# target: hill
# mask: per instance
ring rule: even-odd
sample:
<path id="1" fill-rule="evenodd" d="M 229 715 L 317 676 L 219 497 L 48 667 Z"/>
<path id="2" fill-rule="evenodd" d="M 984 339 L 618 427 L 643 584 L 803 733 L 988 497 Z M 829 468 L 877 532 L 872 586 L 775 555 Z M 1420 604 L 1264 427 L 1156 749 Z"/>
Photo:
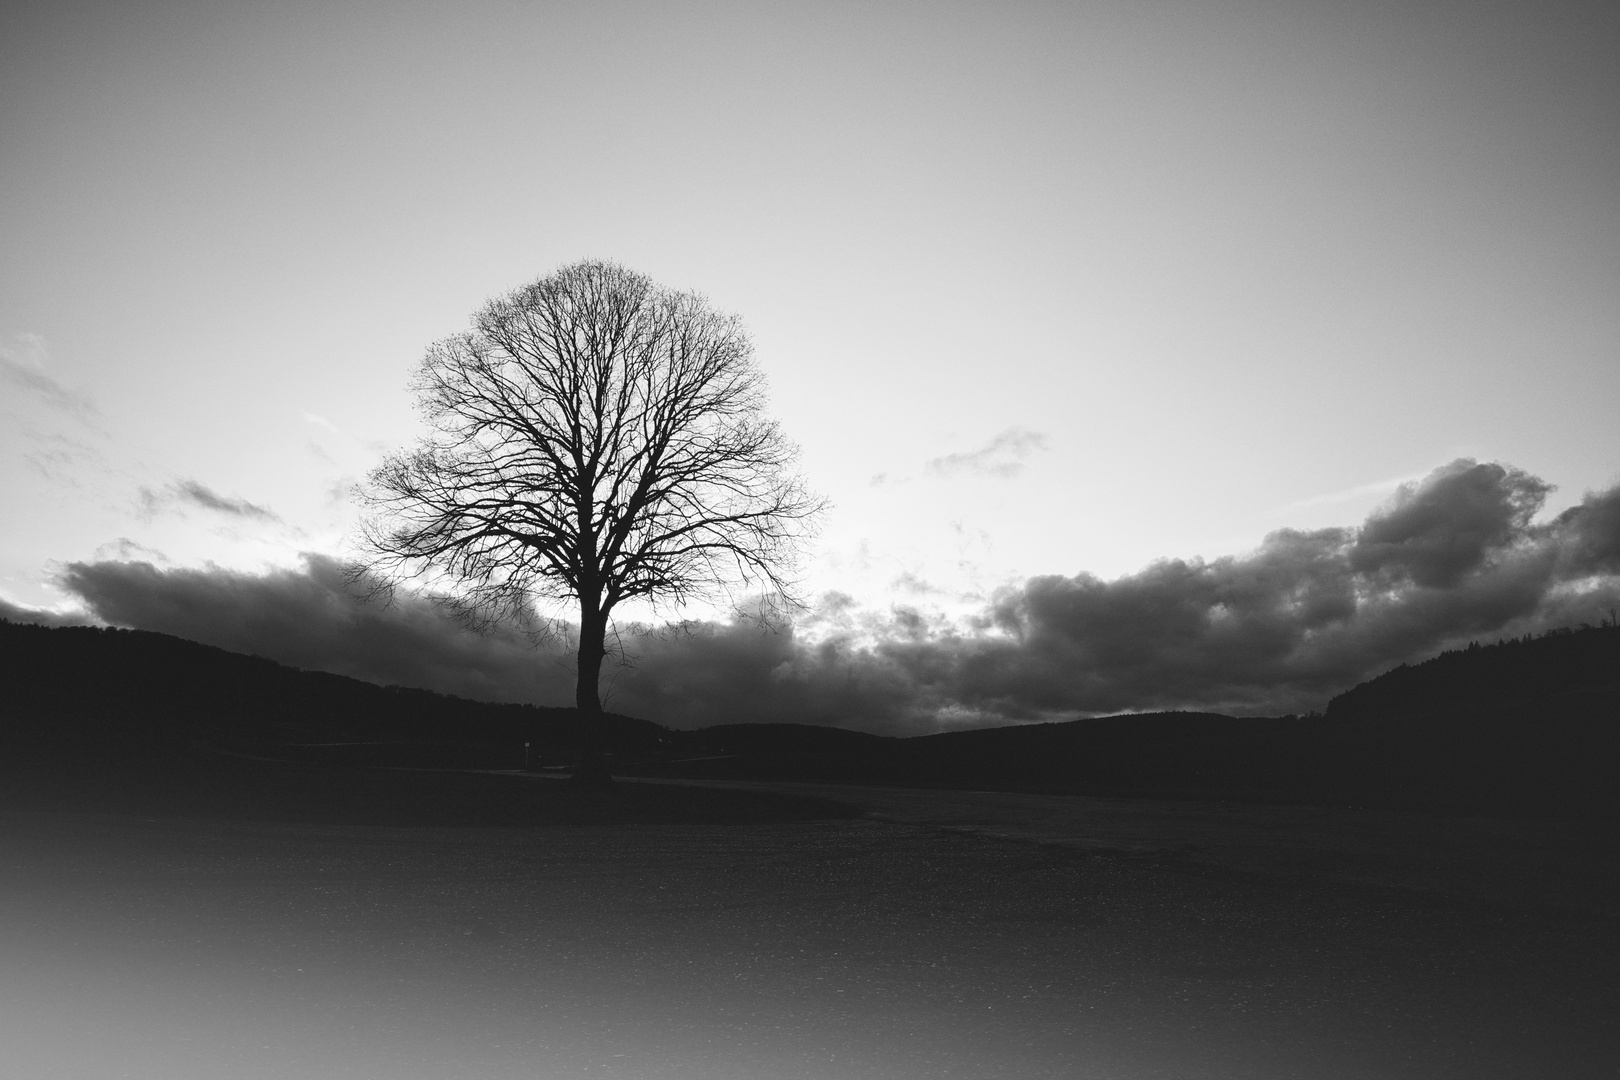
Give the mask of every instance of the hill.
<path id="1" fill-rule="evenodd" d="M 491 704 L 294 668 L 155 633 L 79 627 L 49 629 L 0 621 L 0 809 L 345 825 L 598 825 L 642 822 L 761 823 L 849 816 L 855 809 L 818 798 L 659 785 L 621 785 L 612 790 L 455 770 L 518 769 L 525 760 L 565 764 L 573 755 L 578 724 L 574 709 Z M 666 729 L 631 717 L 609 716 L 613 738 L 623 761 L 648 760 L 673 752 Z"/>
<path id="2" fill-rule="evenodd" d="M 1366 720 L 1453 715 L 1466 710 L 1527 701 L 1555 701 L 1579 694 L 1620 692 L 1620 626 L 1608 625 L 1578 629 L 1557 629 L 1538 637 L 1509 639 L 1488 645 L 1473 643 L 1463 649 L 1448 651 L 1418 665 L 1403 665 L 1332 698 L 1325 711 L 1329 720 Z"/>
<path id="3" fill-rule="evenodd" d="M 1323 716 L 1244 719 L 1205 713 L 1154 713 L 952 732 L 905 739 L 887 739 L 851 732 L 811 737 L 787 724 L 711 727 L 681 737 L 690 752 L 706 747 L 711 757 L 639 767 L 638 771 L 667 775 L 857 782 L 1059 793 L 1367 805 L 1488 813 L 1566 816 L 1620 815 L 1620 628 L 1605 625 L 1456 650 L 1417 665 L 1404 665 L 1333 698 Z"/>
<path id="4" fill-rule="evenodd" d="M 489 768 L 521 768 L 528 742 L 530 762 L 570 759 L 577 743 L 578 719 L 574 709 L 478 702 L 418 689 L 378 685 L 330 673 L 299 670 L 271 661 L 147 631 L 86 627 L 48 628 L 0 621 L 0 741 L 14 747 L 65 750 L 92 756 L 122 756 L 177 745 L 200 745 L 242 753 L 349 763 L 448 765 Z M 662 753 L 671 733 L 657 724 L 610 714 L 612 738 L 621 755 L 630 759 Z"/>
<path id="5" fill-rule="evenodd" d="M 1419 803 L 1517 813 L 1620 815 L 1620 626 L 1552 630 L 1549 634 L 1450 651 L 1421 664 L 1401 666 L 1332 698 L 1324 714 L 1330 749 L 1356 770 L 1358 789 L 1370 801 Z"/>
<path id="6" fill-rule="evenodd" d="M 1398 668 L 1338 695 L 1320 717 L 1242 718 L 1203 713 L 1140 714 L 893 738 L 833 728 L 767 723 L 724 725 L 682 733 L 622 715 L 610 717 L 616 767 L 622 774 L 690 778 L 791 780 L 1066 793 L 1368 805 L 1555 816 L 1620 814 L 1620 628 L 1605 625 L 1462 649 Z M 82 627 L 51 629 L 0 622 L 0 745 L 17 752 L 114 760 L 190 747 L 331 766 L 355 764 L 490 768 L 569 763 L 579 726 L 574 710 L 484 703 L 294 668 L 158 634 Z"/>

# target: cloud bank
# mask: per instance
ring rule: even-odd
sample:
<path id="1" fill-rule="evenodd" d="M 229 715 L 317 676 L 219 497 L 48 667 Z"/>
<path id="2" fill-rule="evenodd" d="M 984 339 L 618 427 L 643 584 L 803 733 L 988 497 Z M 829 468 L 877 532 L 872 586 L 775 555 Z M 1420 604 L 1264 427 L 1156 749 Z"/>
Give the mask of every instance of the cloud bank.
<path id="1" fill-rule="evenodd" d="M 1361 680 L 1456 644 L 1608 618 L 1620 605 L 1620 485 L 1594 494 L 1549 521 L 1534 521 L 1551 487 L 1523 470 L 1464 459 L 1405 485 L 1358 527 L 1277 531 L 1249 553 L 1210 560 L 1167 559 L 1108 582 L 1089 574 L 1036 576 L 1001 590 L 965 621 L 906 605 L 873 611 L 833 593 L 794 629 L 774 633 L 746 622 L 708 623 L 623 636 L 628 659 L 604 685 L 610 708 L 682 728 L 742 721 L 793 721 L 908 735 L 953 727 L 1177 708 L 1260 715 L 1307 711 Z M 514 629 L 480 637 L 468 633 L 428 600 L 401 594 L 394 607 L 364 604 L 352 595 L 335 560 L 310 554 L 301 568 L 254 575 L 214 568 L 161 570 L 146 562 L 101 561 L 64 566 L 58 581 L 103 622 L 165 632 L 306 667 L 486 699 L 562 704 L 572 701 L 573 678 L 565 640 L 539 650 Z"/>
<path id="2" fill-rule="evenodd" d="M 556 678 L 556 665 L 539 662 L 526 635 L 512 630 L 484 636 L 469 633 L 430 600 L 399 591 L 393 603 L 365 602 L 336 559 L 306 554 L 301 567 L 256 574 L 215 567 L 161 569 L 147 561 L 103 561 L 67 564 L 57 573 L 58 584 L 78 598 L 98 622 L 165 633 L 309 669 L 329 671 L 385 684 L 419 686 L 481 700 L 562 703 L 571 699 L 571 677 Z"/>

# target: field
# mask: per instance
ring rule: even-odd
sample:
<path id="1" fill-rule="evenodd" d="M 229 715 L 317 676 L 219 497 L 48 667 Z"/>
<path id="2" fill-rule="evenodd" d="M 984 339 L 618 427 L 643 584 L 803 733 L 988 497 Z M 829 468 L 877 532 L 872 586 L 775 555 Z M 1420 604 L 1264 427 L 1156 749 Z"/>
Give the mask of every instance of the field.
<path id="1" fill-rule="evenodd" d="M 0 1040 L 15 1075 L 44 1078 L 760 1078 L 1371 1078 L 1610 1077 L 1619 1061 L 1620 849 L 1611 830 L 1574 824 L 1358 811 L 890 789 L 624 782 L 609 796 L 546 779 L 223 764 L 202 786 L 149 765 L 12 768 L 0 807 Z"/>

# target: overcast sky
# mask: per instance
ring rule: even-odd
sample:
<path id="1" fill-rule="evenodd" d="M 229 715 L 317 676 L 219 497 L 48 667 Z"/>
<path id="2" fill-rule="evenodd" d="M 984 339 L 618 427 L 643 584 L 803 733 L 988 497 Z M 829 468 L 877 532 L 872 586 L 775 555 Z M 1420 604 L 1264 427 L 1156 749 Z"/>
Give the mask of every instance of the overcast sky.
<path id="1" fill-rule="evenodd" d="M 773 386 L 773 411 L 803 448 L 803 473 L 835 506 L 806 567 L 815 607 L 791 633 L 764 637 L 719 621 L 684 636 L 640 639 L 638 668 L 620 678 L 620 707 L 669 722 L 778 717 L 895 730 L 1150 707 L 1309 708 L 1363 676 L 1460 640 L 1600 617 L 1620 591 L 1620 9 L 1607 4 L 1366 2 L 690 4 L 203 4 L 51 0 L 0 14 L 0 604 L 178 632 L 302 664 L 492 696 L 567 700 L 551 664 L 506 639 L 462 640 L 428 608 L 354 614 L 331 575 L 354 529 L 349 487 L 418 431 L 406 379 L 430 342 L 461 330 L 481 302 L 579 258 L 608 257 L 743 317 Z"/>

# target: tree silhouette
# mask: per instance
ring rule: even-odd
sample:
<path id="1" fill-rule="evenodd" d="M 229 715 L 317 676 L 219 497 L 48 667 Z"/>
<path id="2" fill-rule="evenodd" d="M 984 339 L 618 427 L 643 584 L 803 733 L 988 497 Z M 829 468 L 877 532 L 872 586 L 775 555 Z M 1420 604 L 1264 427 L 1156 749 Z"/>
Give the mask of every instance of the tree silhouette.
<path id="1" fill-rule="evenodd" d="M 577 776 L 606 777 L 599 679 L 612 615 L 622 603 L 639 598 L 676 604 L 741 585 L 773 597 L 791 598 L 789 574 L 807 527 L 823 505 L 794 472 L 796 448 L 765 414 L 765 388 L 747 335 L 735 317 L 714 311 L 700 295 L 670 290 L 615 264 L 591 260 L 567 267 L 485 305 L 473 316 L 471 329 L 431 346 L 412 383 L 430 432 L 414 449 L 392 454 L 372 471 L 361 493 L 369 511 L 361 525 L 367 572 L 387 587 L 409 576 L 434 583 L 461 617 L 475 624 L 524 616 L 538 599 L 578 603 L 577 703 L 590 737 Z"/>

